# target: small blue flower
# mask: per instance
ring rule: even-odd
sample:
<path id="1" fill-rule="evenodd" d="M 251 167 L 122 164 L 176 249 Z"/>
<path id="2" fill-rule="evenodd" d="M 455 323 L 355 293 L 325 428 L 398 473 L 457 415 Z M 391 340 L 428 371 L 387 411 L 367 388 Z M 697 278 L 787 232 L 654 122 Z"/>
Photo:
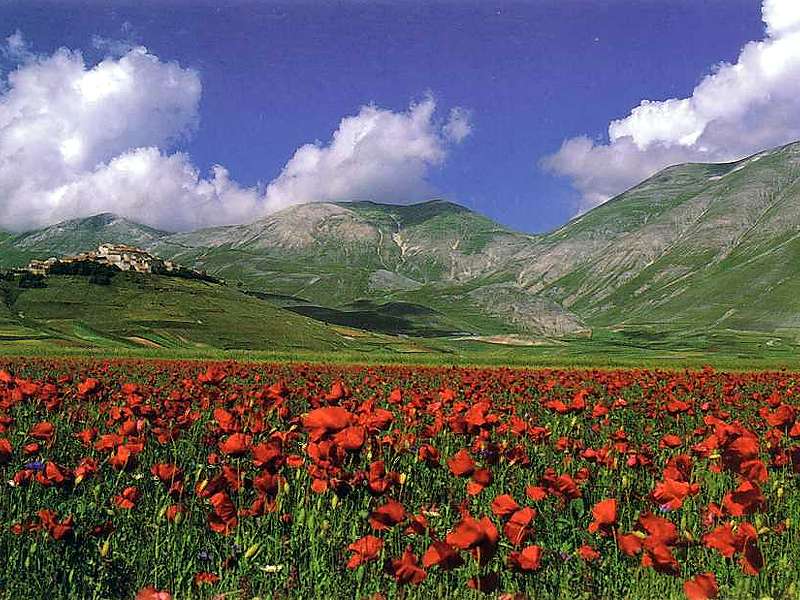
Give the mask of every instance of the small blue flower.
<path id="1" fill-rule="evenodd" d="M 206 561 L 210 561 L 212 557 L 210 553 L 206 550 L 201 550 L 198 554 L 197 556 L 198 560 Z"/>
<path id="2" fill-rule="evenodd" d="M 34 461 L 27 463 L 23 466 L 27 469 L 35 471 L 41 471 L 43 470 L 45 465 L 44 462 L 40 461 Z"/>

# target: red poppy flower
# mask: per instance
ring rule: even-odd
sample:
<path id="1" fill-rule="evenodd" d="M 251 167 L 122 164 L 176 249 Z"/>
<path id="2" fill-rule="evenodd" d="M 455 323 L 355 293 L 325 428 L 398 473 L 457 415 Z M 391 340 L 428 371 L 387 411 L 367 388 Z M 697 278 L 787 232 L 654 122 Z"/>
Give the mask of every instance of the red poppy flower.
<path id="1" fill-rule="evenodd" d="M 668 510 L 676 510 L 682 507 L 684 501 L 687 496 L 699 493 L 699 486 L 696 484 L 692 484 L 667 478 L 656 484 L 655 488 L 652 494 L 653 499 L 661 506 Z"/>
<path id="2" fill-rule="evenodd" d="M 135 487 L 131 486 L 125 488 L 121 494 L 114 497 L 114 503 L 120 508 L 127 510 L 135 508 L 136 504 L 141 497 L 141 492 Z"/>
<path id="3" fill-rule="evenodd" d="M 79 396 L 86 396 L 91 395 L 98 391 L 100 386 L 99 380 L 92 378 L 88 378 L 80 383 L 77 388 Z"/>
<path id="4" fill-rule="evenodd" d="M 543 487 L 530 485 L 526 487 L 526 494 L 529 499 L 536 502 L 544 500 L 548 494 L 547 490 Z"/>
<path id="5" fill-rule="evenodd" d="M 37 512 L 42 527 L 56 540 L 62 540 L 72 535 L 74 523 L 72 515 L 61 521 L 58 521 L 55 512 L 48 509 L 44 509 Z"/>
<path id="6" fill-rule="evenodd" d="M 404 533 L 409 536 L 416 535 L 421 535 L 425 533 L 429 526 L 427 518 L 422 514 L 410 516 L 409 525 L 405 528 Z"/>
<path id="7" fill-rule="evenodd" d="M 617 536 L 617 544 L 620 550 L 625 554 L 632 557 L 642 551 L 643 542 L 643 538 L 633 534 L 623 534 Z"/>
<path id="8" fill-rule="evenodd" d="M 683 443 L 683 439 L 679 436 L 672 434 L 665 434 L 661 439 L 659 443 L 659 447 L 664 448 L 676 448 L 680 447 Z"/>
<path id="9" fill-rule="evenodd" d="M 525 507 L 514 512 L 503 528 L 505 534 L 514 546 L 518 546 L 524 542 L 531 534 L 531 529 L 529 525 L 536 515 L 536 511 L 529 507 Z"/>
<path id="10" fill-rule="evenodd" d="M 427 577 L 427 573 L 423 569 L 419 567 L 417 560 L 410 547 L 407 547 L 400 559 L 392 560 L 392 568 L 396 580 L 401 584 L 410 583 L 414 585 L 418 585 Z"/>
<path id="11" fill-rule="evenodd" d="M 0 464 L 5 464 L 10 462 L 13 452 L 13 448 L 9 440 L 5 438 L 0 438 Z"/>
<path id="12" fill-rule="evenodd" d="M 363 563 L 376 559 L 380 553 L 383 547 L 383 540 L 371 535 L 367 535 L 352 543 L 348 546 L 348 550 L 354 552 L 347 564 L 348 569 L 354 569 Z"/>
<path id="13" fill-rule="evenodd" d="M 227 377 L 227 373 L 222 369 L 216 366 L 212 365 L 207 368 L 205 372 L 199 374 L 197 378 L 198 382 L 205 385 L 213 385 L 218 386 L 222 384 Z"/>
<path id="14" fill-rule="evenodd" d="M 151 473 L 160 480 L 163 484 L 169 484 L 182 477 L 182 470 L 177 465 L 170 463 L 157 463 L 151 467 Z"/>
<path id="15" fill-rule="evenodd" d="M 617 520 L 617 503 L 616 499 L 607 499 L 596 503 L 592 509 L 594 520 L 588 527 L 588 532 L 593 533 L 599 532 L 604 535 L 608 535 L 612 532 Z"/>
<path id="16" fill-rule="evenodd" d="M 429 444 L 424 444 L 419 448 L 418 455 L 419 459 L 425 462 L 429 466 L 438 466 L 440 461 L 440 453 L 436 448 Z"/>
<path id="17" fill-rule="evenodd" d="M 303 426 L 310 430 L 317 430 L 323 433 L 339 431 L 350 425 L 354 417 L 352 413 L 341 407 L 335 406 L 329 406 L 315 409 L 311 411 L 303 417 Z"/>
<path id="18" fill-rule="evenodd" d="M 407 514 L 403 505 L 391 499 L 390 501 L 378 508 L 369 515 L 369 522 L 373 529 L 378 531 L 387 530 L 401 522 L 406 518 Z"/>
<path id="19" fill-rule="evenodd" d="M 54 424 L 45 421 L 36 424 L 30 431 L 29 434 L 32 438 L 42 441 L 49 441 L 53 437 L 55 430 Z"/>
<path id="20" fill-rule="evenodd" d="M 447 461 L 448 466 L 452 474 L 458 477 L 470 476 L 475 471 L 475 464 L 466 449 L 463 449 L 459 451 L 449 459 Z"/>
<path id="21" fill-rule="evenodd" d="M 478 469 L 473 472 L 471 479 L 467 484 L 466 489 L 468 495 L 472 496 L 476 496 L 488 486 L 491 485 L 493 479 L 491 471 L 487 468 Z"/>
<path id="22" fill-rule="evenodd" d="M 741 553 L 739 561 L 741 568 L 745 574 L 753 576 L 757 575 L 763 567 L 763 556 L 757 544 L 757 533 L 754 527 L 748 523 L 741 523 L 736 533 L 736 541 L 737 551 Z"/>
<path id="23" fill-rule="evenodd" d="M 499 537 L 496 527 L 488 518 L 484 517 L 479 520 L 466 514 L 446 537 L 446 542 L 451 545 L 464 550 L 471 550 L 481 564 L 487 563 L 495 553 Z"/>
<path id="24" fill-rule="evenodd" d="M 578 488 L 574 479 L 569 474 L 564 474 L 554 478 L 547 477 L 543 478 L 546 482 L 548 491 L 562 498 L 565 498 L 571 500 L 580 498 L 582 494 Z"/>
<path id="25" fill-rule="evenodd" d="M 325 401 L 332 402 L 337 401 L 347 397 L 350 395 L 350 392 L 343 382 L 340 380 L 336 380 L 332 385 L 328 393 L 324 397 Z"/>
<path id="26" fill-rule="evenodd" d="M 504 494 L 499 496 L 498 496 L 492 501 L 491 506 L 492 511 L 497 517 L 505 518 L 509 516 L 519 509 L 520 507 L 511 495 Z"/>
<path id="27" fill-rule="evenodd" d="M 763 510 L 766 504 L 766 501 L 758 485 L 749 481 L 743 481 L 734 492 L 726 494 L 723 500 L 723 506 L 730 515 L 735 517 L 739 517 L 757 512 Z"/>
<path id="28" fill-rule="evenodd" d="M 283 457 L 283 452 L 280 443 L 276 442 L 265 442 L 252 446 L 251 451 L 253 458 L 253 463 L 255 466 L 260 468 L 273 465 L 274 463 L 278 463 Z"/>
<path id="29" fill-rule="evenodd" d="M 591 562 L 599 558 L 600 558 L 601 554 L 596 550 L 590 546 L 585 544 L 580 546 L 578 550 L 578 554 L 584 561 Z"/>
<path id="30" fill-rule="evenodd" d="M 220 451 L 225 454 L 231 456 L 242 456 L 246 454 L 250 451 L 252 444 L 252 436 L 241 433 L 234 433 L 222 442 L 220 442 L 219 447 Z"/>
<path id="31" fill-rule="evenodd" d="M 673 545 L 677 540 L 677 529 L 675 524 L 666 519 L 656 516 L 651 513 L 645 513 L 640 516 L 638 521 L 640 526 L 647 532 L 649 541 L 667 545 Z"/>
<path id="32" fill-rule="evenodd" d="M 349 426 L 334 435 L 334 442 L 346 450 L 354 451 L 358 450 L 364 446 L 367 433 L 365 428 L 361 426 Z"/>
<path id="33" fill-rule="evenodd" d="M 204 585 L 212 585 L 216 583 L 220 580 L 219 576 L 213 573 L 209 572 L 198 572 L 194 577 L 194 581 L 195 585 L 199 586 Z"/>
<path id="34" fill-rule="evenodd" d="M 185 510 L 183 506 L 178 504 L 173 504 L 166 509 L 165 514 L 166 519 L 170 522 L 176 522 L 181 514 L 185 514 Z"/>
<path id="35" fill-rule="evenodd" d="M 217 492 L 208 499 L 214 511 L 208 517 L 209 527 L 217 533 L 228 535 L 238 525 L 237 510 L 227 493 L 223 492 Z"/>
<path id="36" fill-rule="evenodd" d="M 132 453 L 128 447 L 122 444 L 121 446 L 117 447 L 116 451 L 109 460 L 109 464 L 114 468 L 118 470 L 126 470 L 132 468 L 135 461 Z"/>
<path id="37" fill-rule="evenodd" d="M 683 583 L 684 591 L 688 600 L 712 600 L 716 598 L 718 593 L 718 588 L 715 575 L 709 572 L 701 574 Z"/>
<path id="38" fill-rule="evenodd" d="M 433 566 L 438 566 L 444 570 L 450 570 L 458 567 L 463 564 L 463 560 L 456 550 L 450 544 L 438 540 L 434 540 L 422 557 L 422 563 L 425 568 L 429 568 Z"/>
<path id="39" fill-rule="evenodd" d="M 540 567 L 542 551 L 541 547 L 534 545 L 529 545 L 519 552 L 512 552 L 509 556 L 509 563 L 514 569 L 525 571 L 537 571 Z"/>
<path id="40" fill-rule="evenodd" d="M 142 589 L 137 593 L 135 600 L 172 600 L 172 596 L 169 592 L 156 590 L 154 587 L 150 586 Z"/>
<path id="41" fill-rule="evenodd" d="M 649 537 L 644 543 L 645 553 L 642 558 L 642 566 L 651 567 L 658 572 L 676 576 L 680 574 L 680 567 L 669 546 L 657 540 L 651 540 Z"/>

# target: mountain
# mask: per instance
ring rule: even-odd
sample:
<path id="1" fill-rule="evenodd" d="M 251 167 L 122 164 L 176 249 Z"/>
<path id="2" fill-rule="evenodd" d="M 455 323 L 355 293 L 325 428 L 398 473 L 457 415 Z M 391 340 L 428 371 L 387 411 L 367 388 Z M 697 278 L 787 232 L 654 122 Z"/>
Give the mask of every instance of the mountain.
<path id="1" fill-rule="evenodd" d="M 520 284 L 532 293 L 550 298 L 597 326 L 652 323 L 765 331 L 800 327 L 800 179 L 800 143 L 796 143 L 726 165 L 681 165 L 668 169 L 545 237 L 529 266 L 520 273 Z"/>
<path id="2" fill-rule="evenodd" d="M 468 209 L 446 201 L 437 200 L 407 206 L 389 205 L 370 202 L 308 204 L 292 207 L 251 224 L 202 230 L 162 237 L 152 246 L 154 253 L 196 266 L 255 291 L 277 295 L 293 310 L 340 323 L 364 322 L 368 328 L 387 314 L 425 314 L 426 322 L 407 328 L 380 328 L 387 332 L 417 335 L 433 332 L 466 335 L 526 332 L 540 335 L 561 336 L 588 331 L 579 318 L 548 298 L 532 296 L 517 285 L 516 279 L 530 250 L 538 244 L 536 237 L 511 231 Z"/>
<path id="3" fill-rule="evenodd" d="M 43 258 L 73 254 L 92 249 L 105 242 L 127 244 L 144 248 L 152 246 L 157 240 L 169 234 L 150 227 L 142 225 L 110 213 L 102 213 L 91 217 L 69 220 L 50 226 L 16 235 L 7 233 L 0 239 L 0 254 L 5 265 L 22 266 L 31 258 Z"/>
<path id="4" fill-rule="evenodd" d="M 549 234 L 533 236 L 510 230 L 462 206 L 441 200 L 403 206 L 367 202 L 307 204 L 291 207 L 249 224 L 178 233 L 161 232 L 109 215 L 71 221 L 30 233 L 0 238 L 0 260 L 7 265 L 20 255 L 43 257 L 56 253 L 86 249 L 105 240 L 136 244 L 161 256 L 224 278 L 230 287 L 287 311 L 331 324 L 405 335 L 504 339 L 519 336 L 558 338 L 590 335 L 634 345 L 642 340 L 683 339 L 711 332 L 763 332 L 791 336 L 800 333 L 800 159 L 800 142 L 727 164 L 687 164 L 670 167 Z"/>

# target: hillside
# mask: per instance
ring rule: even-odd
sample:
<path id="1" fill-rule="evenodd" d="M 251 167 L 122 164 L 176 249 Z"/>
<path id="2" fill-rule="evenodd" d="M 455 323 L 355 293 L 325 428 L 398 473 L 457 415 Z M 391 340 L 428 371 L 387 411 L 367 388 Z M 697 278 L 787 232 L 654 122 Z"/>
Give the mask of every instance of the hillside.
<path id="1" fill-rule="evenodd" d="M 0 282 L 0 340 L 11 341 L 28 346 L 45 343 L 61 347 L 120 347 L 214 349 L 222 350 L 271 349 L 287 350 L 305 348 L 330 351 L 365 348 L 377 341 L 365 336 L 360 343 L 314 320 L 290 312 L 222 285 L 193 280 L 131 273 L 118 273 L 110 285 L 92 285 L 86 277 L 56 275 L 47 278 L 47 288 L 23 289 L 8 281 Z"/>
<path id="2" fill-rule="evenodd" d="M 309 204 L 291 207 L 253 223 L 181 233 L 160 232 L 108 214 L 72 221 L 24 234 L 0 236 L 0 260 L 8 266 L 29 258 L 82 250 L 104 241 L 131 243 L 183 264 L 203 269 L 228 281 L 229 291 L 286 314 L 307 316 L 328 324 L 416 337 L 523 338 L 573 338 L 592 335 L 637 345 L 692 338 L 701 340 L 747 332 L 775 335 L 794 340 L 800 329 L 800 145 L 796 143 L 725 165 L 688 164 L 671 167 L 549 234 L 533 236 L 515 232 L 457 204 L 439 200 L 404 206 L 366 202 Z"/>
<path id="3" fill-rule="evenodd" d="M 155 244 L 152 251 L 183 263 L 196 265 L 231 282 L 239 282 L 247 289 L 279 295 L 282 304 L 305 314 L 320 314 L 346 324 L 360 318 L 367 327 L 381 318 L 379 314 L 364 314 L 363 306 L 365 301 L 379 312 L 402 310 L 428 311 L 437 316 L 436 333 L 484 334 L 525 333 L 549 336 L 581 334 L 588 330 L 576 316 L 547 298 L 532 298 L 515 282 L 527 256 L 538 243 L 535 237 L 511 231 L 459 205 L 441 200 L 406 206 L 388 205 L 369 202 L 310 204 L 292 207 L 249 225 L 216 228 L 162 237 Z M 392 332 L 419 334 L 420 328 Z"/>
<path id="4" fill-rule="evenodd" d="M 684 165 L 670 168 L 546 237 L 530 266 L 520 274 L 522 284 L 531 291 L 554 299 L 597 326 L 637 323 L 684 324 L 694 326 L 770 331 L 800 326 L 800 282 L 798 275 L 800 212 L 800 144 L 794 144 L 727 165 Z"/>
<path id="5" fill-rule="evenodd" d="M 36 230 L 19 234 L 3 232 L 0 236 L 0 255 L 4 266 L 23 266 L 32 258 L 47 258 L 51 256 L 57 257 L 94 249 L 102 243 L 127 244 L 143 248 L 150 247 L 159 239 L 169 234 L 109 213 L 102 213 L 91 217 L 69 220 Z"/>

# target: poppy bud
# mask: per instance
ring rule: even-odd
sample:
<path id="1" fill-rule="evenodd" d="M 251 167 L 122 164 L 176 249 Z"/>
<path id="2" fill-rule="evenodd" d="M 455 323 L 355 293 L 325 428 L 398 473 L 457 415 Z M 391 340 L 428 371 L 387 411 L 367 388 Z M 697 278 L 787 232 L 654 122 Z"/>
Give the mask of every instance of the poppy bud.
<path id="1" fill-rule="evenodd" d="M 254 543 L 245 551 L 244 556 L 244 560 L 248 560 L 252 558 L 257 554 L 260 549 L 260 543 Z"/>
<path id="2" fill-rule="evenodd" d="M 338 496 L 336 494 L 332 494 L 331 497 L 331 507 L 334 509 L 338 506 L 339 500 Z"/>
<path id="3" fill-rule="evenodd" d="M 99 551 L 101 558 L 107 558 L 110 552 L 110 540 L 106 539 L 100 547 Z"/>

